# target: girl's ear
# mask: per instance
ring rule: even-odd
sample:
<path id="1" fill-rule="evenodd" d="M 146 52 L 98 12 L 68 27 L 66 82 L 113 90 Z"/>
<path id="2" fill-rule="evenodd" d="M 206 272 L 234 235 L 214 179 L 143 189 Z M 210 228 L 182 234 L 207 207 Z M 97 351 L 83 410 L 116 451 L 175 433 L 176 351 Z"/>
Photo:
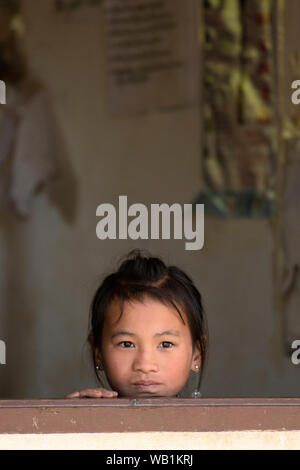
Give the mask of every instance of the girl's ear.
<path id="1" fill-rule="evenodd" d="M 100 370 L 103 370 L 102 359 L 101 354 L 98 348 L 99 347 L 95 347 L 94 338 L 92 332 L 88 337 L 88 341 L 90 345 L 91 349 L 95 362 L 96 366 L 98 366 Z"/>
<path id="2" fill-rule="evenodd" d="M 99 370 L 103 370 L 103 363 L 101 354 L 98 348 L 96 347 L 94 351 L 94 355 L 96 364 L 99 369 Z"/>
<path id="3" fill-rule="evenodd" d="M 194 347 L 194 351 L 192 359 L 191 370 L 195 371 L 199 371 L 199 370 L 201 367 L 202 360 L 201 359 L 201 352 L 200 345 L 199 341 L 197 341 Z"/>

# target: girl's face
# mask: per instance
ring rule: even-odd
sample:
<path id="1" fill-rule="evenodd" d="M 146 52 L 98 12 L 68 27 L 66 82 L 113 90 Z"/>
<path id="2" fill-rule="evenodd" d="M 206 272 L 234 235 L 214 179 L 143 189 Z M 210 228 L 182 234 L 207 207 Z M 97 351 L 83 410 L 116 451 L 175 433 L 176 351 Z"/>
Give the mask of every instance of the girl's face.
<path id="1" fill-rule="evenodd" d="M 101 352 L 96 351 L 96 356 L 98 363 L 105 371 L 108 380 L 113 390 L 117 391 L 120 396 L 132 397 L 175 396 L 183 388 L 191 369 L 195 369 L 196 363 L 200 368 L 200 355 L 198 347 L 192 352 L 192 339 L 185 314 L 181 312 L 185 325 L 176 310 L 157 301 L 146 297 L 143 302 L 133 301 L 124 303 L 124 311 L 120 318 L 121 305 L 119 300 L 113 301 L 109 307 L 104 324 Z"/>

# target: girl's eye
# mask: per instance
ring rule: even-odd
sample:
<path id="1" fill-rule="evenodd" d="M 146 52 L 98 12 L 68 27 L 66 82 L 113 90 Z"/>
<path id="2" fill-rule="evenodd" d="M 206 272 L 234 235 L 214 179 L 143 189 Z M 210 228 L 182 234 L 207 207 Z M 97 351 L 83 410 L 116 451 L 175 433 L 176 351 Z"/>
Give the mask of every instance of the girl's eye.
<path id="1" fill-rule="evenodd" d="M 123 341 L 119 343 L 118 342 L 118 346 L 121 346 L 123 348 L 133 348 L 134 346 L 134 344 L 132 342 L 128 341 Z M 164 349 L 168 349 L 175 345 L 172 342 L 164 341 L 160 343 L 160 347 Z"/>
<path id="2" fill-rule="evenodd" d="M 118 344 L 125 348 L 129 348 L 134 346 L 132 342 L 128 341 L 123 341 Z"/>
<path id="3" fill-rule="evenodd" d="M 173 346 L 174 346 L 174 344 L 170 342 L 166 341 L 165 341 L 160 344 L 164 346 L 161 346 L 165 349 L 170 348 Z"/>

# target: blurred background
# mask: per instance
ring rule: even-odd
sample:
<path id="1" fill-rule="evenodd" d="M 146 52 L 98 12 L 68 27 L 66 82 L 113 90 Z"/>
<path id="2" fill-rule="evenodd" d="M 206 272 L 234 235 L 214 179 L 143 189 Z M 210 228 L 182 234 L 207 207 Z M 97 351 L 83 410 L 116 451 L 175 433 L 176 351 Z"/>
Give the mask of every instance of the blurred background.
<path id="1" fill-rule="evenodd" d="M 0 104 L 0 338 L 6 344 L 6 364 L 0 364 L 0 398 L 58 398 L 71 391 L 96 385 L 87 343 L 89 306 L 93 295 L 104 275 L 115 269 L 120 258 L 133 248 L 142 248 L 185 270 L 194 280 L 202 295 L 210 333 L 209 355 L 201 390 L 203 397 L 293 397 L 299 395 L 300 367 L 292 362 L 292 342 L 300 338 L 300 286 L 298 276 L 300 257 L 300 108 L 292 102 L 292 83 L 300 78 L 299 32 L 300 4 L 297 0 L 98 0 L 0 0 L 0 79 L 6 84 L 6 104 Z M 149 208 L 152 203 L 205 203 L 205 238 L 203 250 L 185 251 L 185 240 L 99 240 L 96 235 L 96 208 L 103 203 L 118 205 L 119 195 L 128 195 L 128 205 L 141 202 Z"/>

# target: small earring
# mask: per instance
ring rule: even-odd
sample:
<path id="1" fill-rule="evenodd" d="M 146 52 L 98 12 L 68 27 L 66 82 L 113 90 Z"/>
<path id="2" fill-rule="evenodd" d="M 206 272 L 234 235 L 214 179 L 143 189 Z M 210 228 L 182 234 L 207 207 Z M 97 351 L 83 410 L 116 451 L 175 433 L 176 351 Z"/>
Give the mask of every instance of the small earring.
<path id="1" fill-rule="evenodd" d="M 96 370 L 100 370 L 100 367 L 97 363 L 96 368 Z"/>
<path id="2" fill-rule="evenodd" d="M 192 393 L 192 398 L 200 398 L 202 396 L 199 390 L 197 389 L 195 389 Z M 198 374 L 199 369 L 199 365 L 195 364 L 195 372 L 197 372 Z"/>

